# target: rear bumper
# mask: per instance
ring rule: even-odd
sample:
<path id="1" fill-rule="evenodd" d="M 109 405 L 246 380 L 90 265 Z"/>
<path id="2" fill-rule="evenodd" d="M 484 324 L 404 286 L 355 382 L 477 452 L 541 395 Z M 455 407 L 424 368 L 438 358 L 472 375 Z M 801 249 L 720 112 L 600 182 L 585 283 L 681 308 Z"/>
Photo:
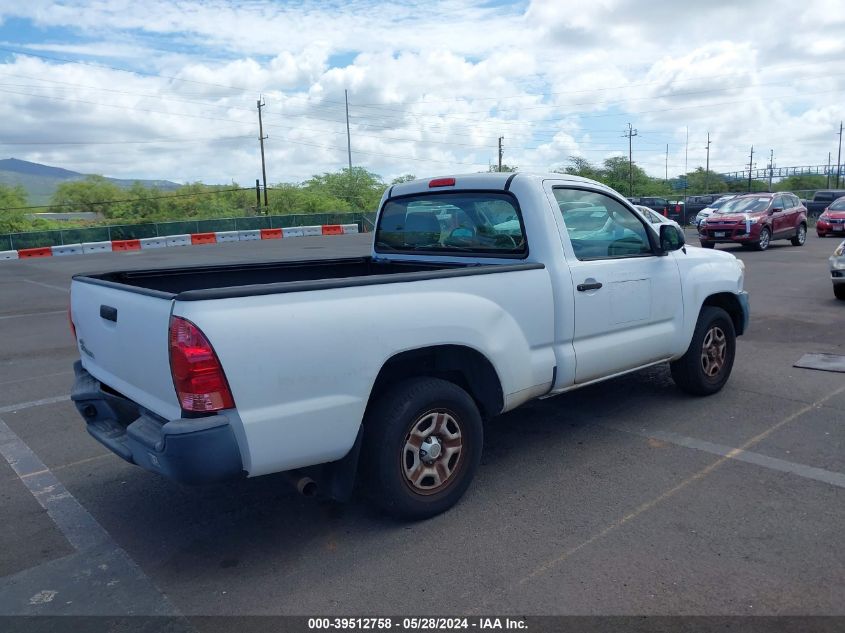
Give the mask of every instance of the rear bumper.
<path id="1" fill-rule="evenodd" d="M 87 425 L 88 432 L 98 441 L 126 461 L 179 482 L 190 484 L 212 483 L 241 478 L 245 476 L 235 435 L 225 414 L 187 419 L 165 420 L 142 409 L 130 400 L 104 389 L 102 384 L 82 367 L 78 360 L 74 364 L 75 382 L 70 396 Z"/>

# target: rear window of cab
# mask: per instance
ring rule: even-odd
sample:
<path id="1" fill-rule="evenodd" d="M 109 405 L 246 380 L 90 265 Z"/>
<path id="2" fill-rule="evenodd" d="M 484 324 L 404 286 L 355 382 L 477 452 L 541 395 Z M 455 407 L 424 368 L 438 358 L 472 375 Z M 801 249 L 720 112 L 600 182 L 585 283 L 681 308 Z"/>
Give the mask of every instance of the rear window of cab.
<path id="1" fill-rule="evenodd" d="M 421 253 L 466 256 L 523 257 L 528 253 L 522 218 L 516 201 L 511 194 L 500 192 L 449 192 L 445 193 L 427 193 L 388 200 L 383 207 L 376 230 L 375 251 L 381 253 Z"/>

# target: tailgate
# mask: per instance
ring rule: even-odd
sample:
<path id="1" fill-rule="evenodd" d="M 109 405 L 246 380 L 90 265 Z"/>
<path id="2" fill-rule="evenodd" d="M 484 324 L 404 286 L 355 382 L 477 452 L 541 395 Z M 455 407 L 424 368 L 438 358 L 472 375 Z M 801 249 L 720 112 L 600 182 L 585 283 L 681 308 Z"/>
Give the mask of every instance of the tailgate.
<path id="1" fill-rule="evenodd" d="M 168 342 L 169 323 L 172 299 L 137 292 L 114 285 L 108 286 L 92 283 L 76 278 L 71 286 L 71 312 L 77 335 L 77 343 L 83 367 L 99 381 L 152 412 L 168 419 L 180 418 L 181 412 L 170 373 Z"/>

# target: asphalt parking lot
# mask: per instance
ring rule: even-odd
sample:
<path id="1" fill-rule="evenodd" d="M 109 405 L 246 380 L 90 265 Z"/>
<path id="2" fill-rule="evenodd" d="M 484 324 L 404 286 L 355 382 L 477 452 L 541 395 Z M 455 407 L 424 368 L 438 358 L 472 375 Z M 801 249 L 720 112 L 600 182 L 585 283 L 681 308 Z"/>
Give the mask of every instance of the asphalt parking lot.
<path id="1" fill-rule="evenodd" d="M 183 264 L 367 254 L 369 235 L 228 244 L 144 252 L 0 262 L 0 417 L 2 529 L 0 533 L 0 614 L 340 614 L 607 614 L 845 615 L 845 374 L 793 368 L 805 352 L 845 353 L 845 303 L 834 300 L 826 266 L 837 241 L 810 236 L 802 249 L 779 241 L 762 254 L 723 246 L 744 260 L 752 308 L 751 331 L 740 339 L 732 378 L 721 393 L 703 400 L 684 395 L 674 388 L 666 368 L 658 367 L 522 408 L 489 422 L 482 468 L 465 499 L 448 513 L 426 522 L 406 525 L 382 516 L 360 499 L 344 507 L 300 497 L 278 475 L 200 489 L 182 486 L 124 463 L 90 438 L 68 397 L 76 354 L 66 315 L 70 277 L 76 272 Z"/>

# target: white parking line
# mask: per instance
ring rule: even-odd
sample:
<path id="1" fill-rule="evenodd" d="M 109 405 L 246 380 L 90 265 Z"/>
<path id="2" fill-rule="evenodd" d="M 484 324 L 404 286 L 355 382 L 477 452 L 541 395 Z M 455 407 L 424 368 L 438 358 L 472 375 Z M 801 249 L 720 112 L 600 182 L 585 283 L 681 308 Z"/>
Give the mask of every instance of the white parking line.
<path id="1" fill-rule="evenodd" d="M 10 405 L 7 405 L 0 407 L 0 414 L 5 413 L 15 412 L 33 407 L 47 405 L 70 400 L 70 395 L 62 395 L 38 400 Z"/>
<path id="2" fill-rule="evenodd" d="M 68 293 L 70 292 L 69 288 L 61 287 L 46 283 L 27 279 L 22 279 L 21 281 L 40 286 Z"/>
<path id="3" fill-rule="evenodd" d="M 117 545 L 108 533 L 75 498 L 25 443 L 0 419 L 0 452 L 16 473 L 21 481 L 45 510 L 67 540 L 79 553 L 78 560 L 66 560 L 64 564 L 79 565 L 81 569 L 65 577 L 55 577 L 46 562 L 42 575 L 31 569 L 15 576 L 0 580 L 0 604 L 5 615 L 46 615 L 52 612 L 65 614 L 87 608 L 84 604 L 68 607 L 63 595 L 93 595 L 108 596 L 110 590 L 105 587 L 113 587 L 115 604 L 101 605 L 109 612 L 96 615 L 136 614 L 141 615 L 174 615 L 179 613 L 122 548 Z M 46 582 L 50 582 L 51 591 L 63 598 L 47 604 L 32 601 L 32 593 Z M 98 560 L 108 560 L 108 564 L 92 565 Z"/>
<path id="4" fill-rule="evenodd" d="M 672 444 L 713 454 L 771 469 L 826 483 L 838 487 L 845 488 L 845 474 L 837 472 L 788 461 L 741 449 L 710 442 L 669 432 L 645 428 L 639 429 L 631 429 L 616 425 L 601 425 L 607 428 L 634 435 L 664 441 Z"/>
<path id="5" fill-rule="evenodd" d="M 40 312 L 0 316 L 0 320 L 5 320 L 19 318 L 35 317 L 39 316 L 48 315 L 67 314 L 67 310 L 60 310 L 54 311 Z"/>

